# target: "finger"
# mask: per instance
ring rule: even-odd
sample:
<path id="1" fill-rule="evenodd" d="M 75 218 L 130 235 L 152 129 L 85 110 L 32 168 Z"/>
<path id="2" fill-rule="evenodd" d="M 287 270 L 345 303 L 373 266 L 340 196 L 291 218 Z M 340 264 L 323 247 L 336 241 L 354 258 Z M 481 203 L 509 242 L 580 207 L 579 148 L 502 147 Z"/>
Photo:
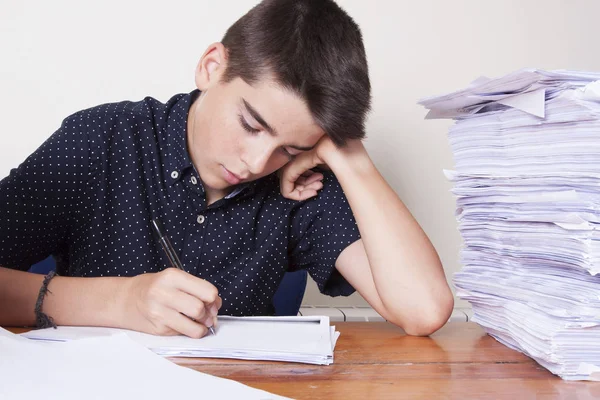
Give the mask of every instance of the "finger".
<path id="1" fill-rule="evenodd" d="M 222 301 L 221 297 L 218 297 L 216 302 L 211 305 L 210 310 L 212 316 L 213 314 L 213 327 L 216 327 L 217 325 L 217 317 L 218 311 L 222 306 Z"/>
<path id="2" fill-rule="evenodd" d="M 295 200 L 300 201 L 306 200 L 317 195 L 317 191 L 313 189 L 306 189 L 302 191 L 296 190 L 293 191 L 293 192 L 286 195 L 287 198 Z"/>
<path id="3" fill-rule="evenodd" d="M 218 297 L 218 290 L 214 285 L 207 281 L 182 271 L 177 270 L 175 271 L 179 272 L 174 280 L 174 286 L 178 289 L 200 300 L 206 305 L 212 305 Z"/>
<path id="4" fill-rule="evenodd" d="M 321 181 L 317 181 L 306 187 L 302 186 L 296 186 L 293 192 L 286 195 L 285 197 L 295 200 L 302 201 L 308 199 L 317 195 L 318 191 L 322 189 L 323 185 Z"/>
<path id="5" fill-rule="evenodd" d="M 206 326 L 212 326 L 213 316 L 210 314 L 209 309 L 202 301 L 182 291 L 177 291 L 171 295 L 168 304 L 169 308 L 176 310 L 188 317 L 193 319 L 197 322 L 204 324 Z"/>
<path id="6" fill-rule="evenodd" d="M 298 177 L 298 181 L 297 179 L 295 183 L 296 185 L 297 186 L 301 185 L 303 186 L 307 180 L 307 178 L 301 177 L 299 179 Z"/>
<path id="7" fill-rule="evenodd" d="M 315 163 L 310 151 L 299 155 L 295 159 L 284 167 L 281 179 L 281 191 L 282 195 L 286 196 L 294 191 L 295 183 L 300 176 L 315 166 Z"/>
<path id="8" fill-rule="evenodd" d="M 323 175 L 319 173 L 312 173 L 308 176 L 301 176 L 296 182 L 297 187 L 299 185 L 306 186 L 316 181 L 319 181 L 323 179 Z"/>
<path id="9" fill-rule="evenodd" d="M 309 177 L 304 179 L 303 185 L 306 186 L 307 186 L 314 182 L 320 181 L 324 178 L 323 174 L 319 173 L 314 173 Z"/>
<path id="10" fill-rule="evenodd" d="M 191 319 L 175 310 L 171 310 L 167 315 L 166 325 L 175 331 L 186 336 L 193 338 L 201 338 L 205 336 L 208 332 L 208 328 L 204 325 Z"/>
<path id="11" fill-rule="evenodd" d="M 218 313 L 218 310 L 221 308 L 222 304 L 222 300 L 220 296 L 217 296 L 217 299 L 212 303 L 207 303 L 205 304 L 206 308 L 211 316 L 216 317 Z"/>
<path id="12" fill-rule="evenodd" d="M 315 190 L 303 190 L 299 195 L 299 196 L 298 200 L 301 201 L 306 200 L 317 195 L 317 191 Z"/>
<path id="13" fill-rule="evenodd" d="M 300 200 L 301 195 L 301 191 L 297 188 L 293 188 L 295 189 L 290 193 L 288 193 L 284 194 L 284 198 L 285 197 L 292 200 Z"/>
<path id="14" fill-rule="evenodd" d="M 215 302 L 210 306 L 210 311 L 211 315 L 215 316 L 218 314 L 218 310 L 222 307 L 222 298 L 219 296 Z"/>
<path id="15" fill-rule="evenodd" d="M 323 188 L 323 183 L 320 181 L 317 181 L 305 186 L 303 190 L 304 191 L 309 190 L 313 190 L 317 191 Z"/>

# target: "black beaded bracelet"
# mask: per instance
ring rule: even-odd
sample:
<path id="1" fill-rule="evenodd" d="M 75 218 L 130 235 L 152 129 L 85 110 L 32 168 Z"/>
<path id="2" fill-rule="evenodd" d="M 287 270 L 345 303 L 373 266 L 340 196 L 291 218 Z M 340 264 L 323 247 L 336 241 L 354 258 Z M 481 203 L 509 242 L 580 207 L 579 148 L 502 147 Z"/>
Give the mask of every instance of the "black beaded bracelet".
<path id="1" fill-rule="evenodd" d="M 46 328 L 51 327 L 56 328 L 56 325 L 51 317 L 42 312 L 42 306 L 45 296 L 49 292 L 48 287 L 50 280 L 56 276 L 56 272 L 51 270 L 45 277 L 42 285 L 39 292 L 35 307 L 36 327 L 39 328 Z"/>

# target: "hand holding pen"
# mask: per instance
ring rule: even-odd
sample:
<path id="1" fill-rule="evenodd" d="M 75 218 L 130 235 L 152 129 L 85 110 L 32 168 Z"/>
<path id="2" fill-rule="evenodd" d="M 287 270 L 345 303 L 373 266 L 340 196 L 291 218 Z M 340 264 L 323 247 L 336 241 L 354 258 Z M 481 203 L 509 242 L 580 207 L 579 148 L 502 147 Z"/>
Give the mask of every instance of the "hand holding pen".
<path id="1" fill-rule="evenodd" d="M 185 272 L 185 270 L 178 256 L 170 242 L 168 238 L 165 234 L 162 225 L 158 219 L 154 219 L 152 222 L 152 226 L 157 238 L 168 258 L 171 264 L 171 266 Z M 211 333 L 214 335 L 216 334 L 212 322 L 210 325 L 206 325 Z M 187 313 L 186 315 L 191 318 Z"/>
<path id="2" fill-rule="evenodd" d="M 218 311 L 222 305 L 222 301 L 218 294 L 218 289 L 208 281 L 199 278 L 177 268 L 177 264 L 181 265 L 166 237 L 163 233 L 160 242 L 165 250 L 171 252 L 169 258 L 175 268 L 167 268 L 157 273 L 145 273 L 124 280 L 125 284 L 122 290 L 114 294 L 114 299 L 122 304 L 122 313 L 118 317 L 118 326 L 129 329 L 157 335 L 184 335 L 195 338 L 199 338 L 206 335 L 216 325 Z M 159 222 L 156 226 L 163 232 Z"/>

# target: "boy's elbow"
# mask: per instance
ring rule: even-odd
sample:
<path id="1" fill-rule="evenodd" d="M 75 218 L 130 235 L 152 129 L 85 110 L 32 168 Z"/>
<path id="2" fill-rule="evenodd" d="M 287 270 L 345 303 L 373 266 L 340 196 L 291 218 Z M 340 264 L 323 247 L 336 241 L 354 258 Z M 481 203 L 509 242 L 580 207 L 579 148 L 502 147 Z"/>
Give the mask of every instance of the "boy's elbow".
<path id="1" fill-rule="evenodd" d="M 454 307 L 454 299 L 450 290 L 448 295 L 440 296 L 439 298 L 428 301 L 429 304 L 419 307 L 404 318 L 393 318 L 388 321 L 402 328 L 408 335 L 417 336 L 429 336 L 444 326 L 449 319 Z"/>

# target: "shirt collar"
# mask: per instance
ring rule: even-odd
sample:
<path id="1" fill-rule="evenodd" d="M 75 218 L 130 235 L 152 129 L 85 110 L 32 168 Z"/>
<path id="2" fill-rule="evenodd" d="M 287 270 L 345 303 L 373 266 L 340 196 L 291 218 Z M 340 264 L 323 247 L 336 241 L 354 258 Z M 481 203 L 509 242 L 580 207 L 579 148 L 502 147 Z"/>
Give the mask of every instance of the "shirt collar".
<path id="1" fill-rule="evenodd" d="M 170 186 L 178 181 L 186 170 L 192 167 L 192 163 L 187 148 L 187 122 L 190 106 L 200 93 L 197 89 L 190 93 L 171 100 L 172 104 L 168 112 L 166 131 L 166 149 L 165 158 L 166 178 Z"/>

